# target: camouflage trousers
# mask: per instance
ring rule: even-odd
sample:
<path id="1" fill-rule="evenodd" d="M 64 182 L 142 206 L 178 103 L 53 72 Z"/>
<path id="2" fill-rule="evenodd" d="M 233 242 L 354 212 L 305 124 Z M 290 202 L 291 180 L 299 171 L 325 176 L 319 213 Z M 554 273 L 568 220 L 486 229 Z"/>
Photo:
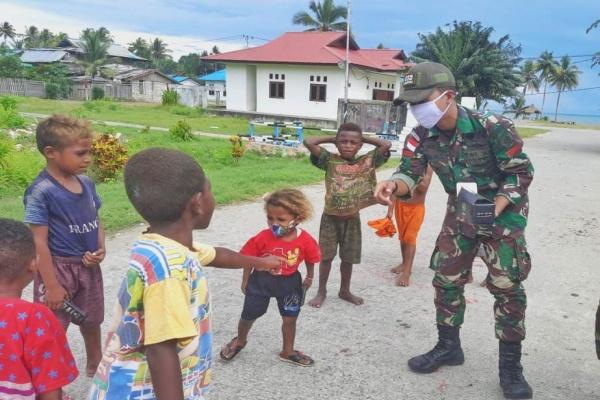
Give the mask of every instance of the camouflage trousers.
<path id="1" fill-rule="evenodd" d="M 488 269 L 486 286 L 494 297 L 495 333 L 498 339 L 509 341 L 519 341 L 525 338 L 525 327 L 524 323 L 527 300 L 525 291 L 521 282 L 526 279 L 531 267 L 531 263 L 523 233 L 515 233 L 509 237 L 496 238 L 489 236 L 477 236 L 473 238 L 443 230 L 438 237 L 431 261 L 430 268 L 436 272 L 432 282 L 435 289 L 435 300 L 437 324 L 459 327 L 463 324 L 465 309 L 464 286 L 468 280 L 474 258 L 481 246 L 483 251 L 482 258 Z"/>

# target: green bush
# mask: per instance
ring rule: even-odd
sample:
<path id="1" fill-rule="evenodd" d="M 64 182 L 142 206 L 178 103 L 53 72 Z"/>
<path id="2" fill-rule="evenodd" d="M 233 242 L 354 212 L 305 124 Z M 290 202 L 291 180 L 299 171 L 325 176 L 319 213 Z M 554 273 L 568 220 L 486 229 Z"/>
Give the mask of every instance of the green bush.
<path id="1" fill-rule="evenodd" d="M 0 170 L 5 170 L 8 166 L 8 159 L 9 155 L 14 147 L 12 140 L 5 135 L 0 134 Z"/>
<path id="2" fill-rule="evenodd" d="M 58 98 L 60 89 L 58 84 L 51 82 L 45 84 L 45 90 L 46 98 L 51 99 L 56 99 Z"/>
<path id="3" fill-rule="evenodd" d="M 193 136 L 192 132 L 191 127 L 186 121 L 180 119 L 174 126 L 170 128 L 169 132 L 172 137 L 177 140 L 184 141 L 188 141 L 192 140 Z"/>
<path id="4" fill-rule="evenodd" d="M 9 96 L 1 96 L 0 99 L 0 104 L 5 111 L 14 110 L 16 109 L 17 101 L 15 97 Z"/>
<path id="5" fill-rule="evenodd" d="M 194 113 L 194 109 L 184 106 L 180 105 L 177 105 L 169 107 L 169 112 L 176 115 L 187 116 L 192 116 Z"/>
<path id="6" fill-rule="evenodd" d="M 178 93 L 174 90 L 167 90 L 162 93 L 162 105 L 177 105 L 178 103 L 179 97 Z"/>
<path id="7" fill-rule="evenodd" d="M 0 128 L 14 129 L 17 128 L 23 128 L 26 126 L 26 122 L 24 118 L 14 110 L 7 110 L 9 111 L 0 110 Z"/>
<path id="8" fill-rule="evenodd" d="M 91 174 L 97 181 L 102 182 L 114 179 L 123 168 L 128 158 L 127 151 L 118 139 L 111 134 L 105 133 L 95 140 L 92 145 L 92 155 L 94 161 L 91 170 Z"/>
<path id="9" fill-rule="evenodd" d="M 104 89 L 103 89 L 100 87 L 93 87 L 92 90 L 92 100 L 96 100 L 103 99 L 105 95 Z"/>

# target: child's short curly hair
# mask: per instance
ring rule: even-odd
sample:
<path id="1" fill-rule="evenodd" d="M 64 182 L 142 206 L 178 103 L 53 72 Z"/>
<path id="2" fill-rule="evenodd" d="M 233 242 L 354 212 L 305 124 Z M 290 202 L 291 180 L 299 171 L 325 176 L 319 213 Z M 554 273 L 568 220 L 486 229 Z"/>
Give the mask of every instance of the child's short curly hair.
<path id="1" fill-rule="evenodd" d="M 313 214 L 313 208 L 310 202 L 301 190 L 294 189 L 281 189 L 266 195 L 264 199 L 265 201 L 265 209 L 269 206 L 281 207 L 285 209 L 297 219 L 301 221 L 307 220 L 311 218 Z"/>
<path id="2" fill-rule="evenodd" d="M 78 139 L 93 139 L 93 132 L 91 125 L 88 121 L 57 114 L 47 118 L 40 122 L 36 129 L 36 141 L 38 150 L 43 154 L 45 147 L 50 146 L 59 149 L 61 149 L 73 143 Z"/>
<path id="3" fill-rule="evenodd" d="M 0 218 L 0 279 L 9 282 L 15 280 L 22 274 L 29 263 L 35 258 L 36 254 L 33 237 L 29 228 L 21 222 L 9 219 Z"/>

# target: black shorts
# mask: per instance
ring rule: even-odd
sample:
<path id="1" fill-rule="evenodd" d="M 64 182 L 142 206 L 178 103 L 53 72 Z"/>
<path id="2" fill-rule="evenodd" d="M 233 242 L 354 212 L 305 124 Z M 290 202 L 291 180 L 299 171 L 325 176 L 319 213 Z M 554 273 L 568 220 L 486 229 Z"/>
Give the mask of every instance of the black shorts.
<path id="1" fill-rule="evenodd" d="M 298 271 L 289 276 L 273 275 L 267 272 L 261 271 L 255 271 L 250 275 L 246 291 L 244 305 L 241 318 L 249 321 L 257 319 L 267 311 L 271 296 L 276 298 L 281 316 L 290 317 L 298 317 L 302 303 L 303 294 L 301 276 Z"/>

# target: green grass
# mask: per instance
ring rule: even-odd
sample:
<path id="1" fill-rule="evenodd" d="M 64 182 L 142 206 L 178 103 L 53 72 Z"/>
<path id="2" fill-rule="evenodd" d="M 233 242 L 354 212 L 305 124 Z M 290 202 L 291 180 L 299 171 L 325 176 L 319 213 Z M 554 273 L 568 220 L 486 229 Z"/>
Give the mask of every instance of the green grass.
<path id="1" fill-rule="evenodd" d="M 145 148 L 155 146 L 177 149 L 191 155 L 200 163 L 211 181 L 214 194 L 218 204 L 227 204 L 255 198 L 278 188 L 302 185 L 321 181 L 323 173 L 310 164 L 306 156 L 297 157 L 265 156 L 255 152 L 246 152 L 239 162 L 235 162 L 230 154 L 231 148 L 229 141 L 216 138 L 198 137 L 188 142 L 173 141 L 167 133 L 154 131 L 144 134 L 133 128 L 116 128 L 99 125 L 95 127 L 100 131 L 116 131 L 122 133 L 131 155 Z M 25 150 L 11 154 L 9 172 L 0 170 L 0 215 L 8 218 L 23 219 L 22 195 L 25 188 L 35 177 L 44 164 L 43 158 L 33 148 L 33 139 L 22 140 Z M 108 231 L 113 232 L 142 221 L 128 201 L 121 177 L 112 182 L 97 184 L 98 193 L 103 200 L 100 216 Z M 16 178 L 8 173 L 19 173 Z"/>
<path id="2" fill-rule="evenodd" d="M 155 127 L 170 128 L 178 121 L 184 119 L 189 123 L 193 130 L 231 135 L 236 134 L 246 134 L 248 130 L 248 119 L 240 117 L 219 116 L 210 114 L 198 108 L 193 108 L 182 106 L 166 106 L 144 103 L 104 101 L 89 101 L 85 102 L 79 101 L 42 99 L 30 97 L 17 97 L 17 111 L 24 112 L 46 114 L 62 113 L 99 121 L 105 121 L 120 122 Z M 261 126 L 255 126 L 255 132 L 261 134 L 272 134 L 272 128 Z M 305 135 L 311 135 L 323 134 L 318 130 L 305 129 Z"/>
<path id="3" fill-rule="evenodd" d="M 521 127 L 517 127 L 517 133 L 518 131 L 520 137 L 523 138 L 528 138 L 541 134 L 545 133 L 549 131 L 548 129 L 533 128 Z"/>
<path id="4" fill-rule="evenodd" d="M 538 120 L 532 120 L 525 123 L 527 124 L 545 126 L 550 127 L 554 127 L 574 129 L 587 129 L 596 130 L 600 131 L 600 124 L 578 124 L 580 123 L 572 124 L 564 124 L 556 123 L 552 121 Z"/>

